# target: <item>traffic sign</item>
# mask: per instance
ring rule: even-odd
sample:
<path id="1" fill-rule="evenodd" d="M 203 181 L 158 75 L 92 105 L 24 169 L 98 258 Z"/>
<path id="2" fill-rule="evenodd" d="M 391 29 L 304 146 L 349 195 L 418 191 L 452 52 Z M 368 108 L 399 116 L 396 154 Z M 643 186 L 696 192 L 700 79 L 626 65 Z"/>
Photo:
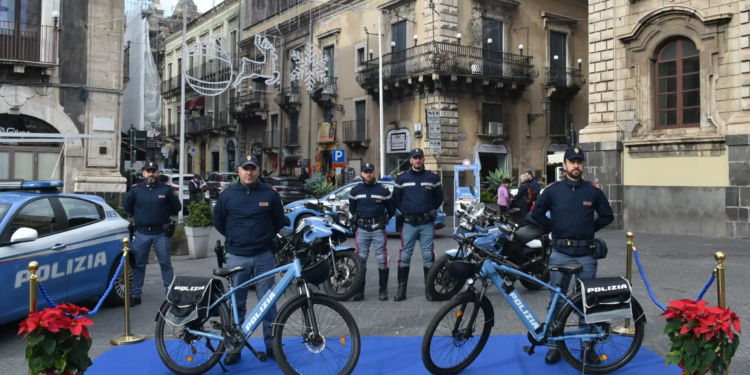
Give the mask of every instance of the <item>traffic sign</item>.
<path id="1" fill-rule="evenodd" d="M 430 138 L 429 143 L 430 154 L 440 154 L 442 150 L 442 141 L 440 140 L 435 140 L 431 139 Z"/>
<path id="2" fill-rule="evenodd" d="M 197 150 L 196 147 L 191 147 L 190 152 L 191 155 L 194 156 L 197 154 Z"/>
<path id="3" fill-rule="evenodd" d="M 333 157 L 332 158 L 332 167 L 335 168 L 345 168 L 345 150 L 341 149 L 334 149 L 332 152 Z"/>
<path id="4" fill-rule="evenodd" d="M 441 139 L 441 129 L 440 114 L 440 110 L 436 109 L 426 109 L 426 121 L 428 129 L 428 139 Z"/>
<path id="5" fill-rule="evenodd" d="M 463 166 L 467 168 L 470 167 L 471 163 L 472 162 L 468 159 L 464 159 L 463 164 Z"/>

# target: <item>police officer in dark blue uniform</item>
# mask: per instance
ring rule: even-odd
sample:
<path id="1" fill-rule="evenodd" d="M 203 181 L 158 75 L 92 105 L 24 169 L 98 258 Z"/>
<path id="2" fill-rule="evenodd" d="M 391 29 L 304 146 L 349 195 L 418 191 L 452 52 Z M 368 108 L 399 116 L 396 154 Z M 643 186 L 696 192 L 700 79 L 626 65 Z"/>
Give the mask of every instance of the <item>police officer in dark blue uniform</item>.
<path id="1" fill-rule="evenodd" d="M 156 256 L 160 264 L 165 294 L 173 278 L 173 269 L 171 263 L 171 237 L 174 231 L 174 223 L 170 221 L 170 216 L 178 214 L 181 209 L 181 205 L 176 191 L 158 181 L 160 174 L 157 163 L 148 162 L 142 172 L 145 182 L 135 185 L 126 196 L 123 206 L 123 210 L 134 217 L 135 231 L 133 238 L 132 248 L 135 259 L 135 263 L 131 296 L 131 306 L 136 306 L 142 302 L 141 296 L 148 257 L 151 245 L 153 244 Z"/>
<path id="2" fill-rule="evenodd" d="M 246 155 L 238 163 L 239 182 L 231 185 L 220 194 L 214 208 L 214 225 L 218 232 L 225 236 L 226 260 L 226 267 L 231 268 L 242 266 L 244 270 L 237 273 L 234 280 L 235 287 L 275 268 L 275 257 L 272 251 L 272 240 L 284 225 L 284 217 L 283 206 L 279 194 L 265 183 L 259 183 L 260 170 L 258 158 L 253 155 Z M 267 357 L 275 360 L 272 348 L 272 325 L 276 315 L 276 305 L 268 306 L 268 312 L 263 319 L 263 333 Z M 244 321 L 246 314 L 247 287 L 237 290 L 234 294 L 240 321 Z M 259 301 L 274 284 L 274 277 L 261 280 L 256 283 L 256 295 Z M 241 352 L 226 354 L 225 365 L 232 365 L 240 359 Z"/>
<path id="3" fill-rule="evenodd" d="M 532 219 L 543 226 L 547 230 L 552 232 L 553 249 L 549 262 L 550 267 L 563 265 L 577 260 L 584 268 L 576 275 L 577 278 L 596 278 L 598 262 L 592 255 L 595 233 L 610 224 L 614 219 L 613 211 L 606 196 L 594 183 L 583 180 L 582 176 L 585 158 L 581 149 L 577 147 L 569 147 L 564 154 L 564 169 L 567 175 L 563 180 L 550 184 L 539 197 L 532 212 Z M 552 364 L 559 361 L 560 355 L 553 343 L 546 357 L 546 362 Z M 558 272 L 550 272 L 550 285 L 557 286 L 564 276 Z M 597 363 L 598 359 L 592 349 L 587 351 L 587 361 Z M 564 292 L 568 290 L 571 278 L 567 278 L 565 284 L 560 287 Z M 558 300 L 557 306 L 549 306 L 559 311 L 563 304 L 563 300 Z M 545 216 L 549 210 L 551 219 Z M 595 211 L 599 218 L 595 218 Z"/>
<path id="4" fill-rule="evenodd" d="M 417 239 L 419 239 L 422 253 L 425 283 L 427 274 L 435 259 L 434 248 L 434 222 L 437 217 L 437 211 L 442 204 L 444 198 L 440 177 L 433 171 L 427 171 L 424 167 L 424 154 L 422 149 L 417 148 L 411 151 L 410 156 L 411 169 L 400 173 L 396 178 L 393 196 L 396 206 L 402 215 L 399 221 L 403 220 L 404 224 L 401 230 L 402 248 L 399 253 L 398 270 L 398 280 L 399 286 L 394 301 L 403 301 L 406 297 L 406 291 L 411 258 Z M 426 295 L 426 299 L 430 300 L 430 296 Z"/>
<path id="5" fill-rule="evenodd" d="M 374 248 L 379 272 L 379 297 L 380 301 L 388 300 L 387 291 L 387 284 L 389 275 L 388 258 L 386 243 L 387 239 L 385 229 L 390 219 L 394 216 L 396 208 L 390 190 L 382 184 L 377 183 L 374 164 L 366 163 L 362 169 L 361 176 L 364 182 L 351 189 L 349 201 L 349 210 L 352 215 L 352 222 L 356 228 L 355 240 L 358 253 L 363 263 L 365 273 L 371 243 Z M 364 283 L 362 289 L 352 298 L 356 301 L 364 300 Z"/>

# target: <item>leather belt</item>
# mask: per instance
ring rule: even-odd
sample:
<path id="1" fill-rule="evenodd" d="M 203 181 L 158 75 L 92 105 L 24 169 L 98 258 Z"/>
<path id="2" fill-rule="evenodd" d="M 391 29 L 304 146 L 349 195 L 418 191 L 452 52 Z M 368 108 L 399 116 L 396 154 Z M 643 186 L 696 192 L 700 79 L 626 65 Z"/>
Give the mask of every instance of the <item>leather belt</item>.
<path id="1" fill-rule="evenodd" d="M 138 226 L 136 231 L 140 231 L 148 233 L 163 233 L 165 230 L 163 225 L 157 225 L 153 226 Z"/>
<path id="2" fill-rule="evenodd" d="M 566 239 L 556 239 L 552 242 L 554 246 L 575 247 L 587 247 L 593 244 L 593 240 L 586 240 Z"/>
<path id="3" fill-rule="evenodd" d="M 367 218 L 359 219 L 356 223 L 360 226 L 369 225 L 384 224 L 386 220 L 382 217 L 375 217 L 373 218 Z"/>
<path id="4" fill-rule="evenodd" d="M 429 221 L 433 220 L 432 215 L 431 216 L 429 212 L 421 215 L 404 215 L 404 220 L 407 222 L 414 222 Z"/>

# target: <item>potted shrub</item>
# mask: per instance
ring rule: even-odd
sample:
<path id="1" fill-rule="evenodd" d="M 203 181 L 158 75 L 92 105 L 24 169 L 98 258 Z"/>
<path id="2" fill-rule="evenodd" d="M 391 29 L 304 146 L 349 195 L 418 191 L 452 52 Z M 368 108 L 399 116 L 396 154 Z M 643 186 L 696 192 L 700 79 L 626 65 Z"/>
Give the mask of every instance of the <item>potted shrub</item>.
<path id="1" fill-rule="evenodd" d="M 720 374 L 721 368 L 728 369 L 732 358 L 736 352 L 739 345 L 740 320 L 734 312 L 717 306 L 711 307 L 703 300 L 695 301 L 687 299 L 672 301 L 663 314 L 667 321 L 665 332 L 671 340 L 671 348 L 665 360 L 666 365 L 673 364 L 683 369 L 683 375 L 701 375 L 709 373 L 716 375 Z M 725 359 L 720 355 L 723 347 L 725 351 Z"/>
<path id="2" fill-rule="evenodd" d="M 29 343 L 26 349 L 26 359 L 32 374 L 39 375 L 71 375 L 82 374 L 93 364 L 88 354 L 92 344 L 87 327 L 94 324 L 91 320 L 80 315 L 87 313 L 88 309 L 69 304 L 61 304 L 56 308 L 47 308 L 39 312 L 30 313 L 29 317 L 20 323 L 20 329 L 18 334 L 25 333 L 24 339 Z"/>
<path id="3" fill-rule="evenodd" d="M 190 258 L 195 259 L 206 258 L 208 251 L 209 234 L 213 225 L 213 213 L 208 202 L 192 202 L 188 207 L 189 216 L 187 217 L 185 229 L 188 245 L 188 250 Z"/>
<path id="4" fill-rule="evenodd" d="M 175 228 L 175 232 L 171 238 L 171 253 L 174 255 L 189 255 L 188 244 L 186 234 L 185 226 L 181 224 L 177 224 Z"/>
<path id="5" fill-rule="evenodd" d="M 315 198 L 319 199 L 323 197 L 328 194 L 335 189 L 334 184 L 327 182 L 325 176 L 320 173 L 315 173 L 312 177 L 308 179 L 305 183 L 306 190 L 310 192 Z"/>

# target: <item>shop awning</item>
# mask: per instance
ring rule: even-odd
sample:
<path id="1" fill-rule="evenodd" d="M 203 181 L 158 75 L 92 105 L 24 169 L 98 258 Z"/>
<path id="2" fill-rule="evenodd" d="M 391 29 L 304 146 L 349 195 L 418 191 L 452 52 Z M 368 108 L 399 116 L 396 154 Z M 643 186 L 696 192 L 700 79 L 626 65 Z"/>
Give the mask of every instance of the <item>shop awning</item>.
<path id="1" fill-rule="evenodd" d="M 205 106 L 205 97 L 201 97 L 187 101 L 186 104 L 186 108 L 190 111 L 203 109 Z M 181 105 L 178 105 L 177 109 L 177 113 L 181 113 Z"/>
<path id="2" fill-rule="evenodd" d="M 562 164 L 564 159 L 564 153 L 554 153 L 556 154 L 548 155 L 547 158 L 547 164 L 549 165 Z"/>

